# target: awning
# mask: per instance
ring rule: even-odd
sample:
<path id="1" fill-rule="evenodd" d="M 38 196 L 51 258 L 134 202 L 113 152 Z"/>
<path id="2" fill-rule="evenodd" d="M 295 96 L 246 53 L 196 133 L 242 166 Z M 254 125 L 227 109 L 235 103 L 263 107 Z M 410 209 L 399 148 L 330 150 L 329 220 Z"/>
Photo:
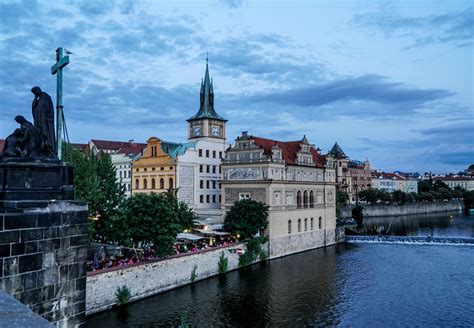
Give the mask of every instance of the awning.
<path id="1" fill-rule="evenodd" d="M 194 241 L 198 240 L 205 239 L 204 237 L 189 233 L 179 233 L 176 238 L 177 239 L 186 240 L 190 240 Z"/>
<path id="2" fill-rule="evenodd" d="M 217 231 L 212 230 L 198 229 L 194 229 L 194 231 L 196 231 L 205 235 L 214 236 L 222 236 L 227 235 L 230 233 Z"/>

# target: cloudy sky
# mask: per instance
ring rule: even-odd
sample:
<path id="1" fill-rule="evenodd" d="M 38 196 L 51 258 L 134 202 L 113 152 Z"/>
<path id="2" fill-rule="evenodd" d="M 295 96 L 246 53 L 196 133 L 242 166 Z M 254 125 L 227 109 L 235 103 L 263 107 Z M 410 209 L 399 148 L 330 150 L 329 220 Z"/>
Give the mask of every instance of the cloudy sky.
<path id="1" fill-rule="evenodd" d="M 326 153 L 336 140 L 351 158 L 363 160 L 368 156 L 373 167 L 385 170 L 456 172 L 474 162 L 474 45 L 474 10 L 472 1 L 256 1 L 243 0 L 187 1 L 32 1 L 0 1 L 0 134 L 3 138 L 15 128 L 14 116 L 19 113 L 31 118 L 31 86 L 38 85 L 55 98 L 55 77 L 50 74 L 57 46 L 62 46 L 73 52 L 64 73 L 64 107 L 71 142 L 83 142 L 93 139 L 145 141 L 150 135 L 171 141 L 186 141 L 186 120 L 199 108 L 199 85 L 204 73 L 206 53 L 209 57 L 210 74 L 213 79 L 217 112 L 228 120 L 228 141 L 233 141 L 241 131 L 247 130 L 254 135 L 282 140 L 296 140 L 306 136 Z"/>

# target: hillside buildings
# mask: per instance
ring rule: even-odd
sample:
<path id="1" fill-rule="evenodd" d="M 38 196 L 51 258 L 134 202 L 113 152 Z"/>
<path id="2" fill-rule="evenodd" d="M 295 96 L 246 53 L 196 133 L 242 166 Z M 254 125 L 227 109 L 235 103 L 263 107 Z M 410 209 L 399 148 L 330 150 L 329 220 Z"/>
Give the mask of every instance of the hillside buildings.
<path id="1" fill-rule="evenodd" d="M 229 209 L 235 201 L 242 199 L 252 199 L 270 205 L 268 234 L 270 239 L 269 243 L 270 257 L 276 257 L 335 243 L 336 233 L 335 208 L 335 170 L 333 166 L 332 157 L 326 160 L 313 145 L 312 146 L 304 136 L 301 140 L 284 142 L 252 136 L 245 131 L 236 140 L 234 145 L 227 150 L 222 165 L 223 174 L 222 189 L 222 207 L 224 211 Z"/>

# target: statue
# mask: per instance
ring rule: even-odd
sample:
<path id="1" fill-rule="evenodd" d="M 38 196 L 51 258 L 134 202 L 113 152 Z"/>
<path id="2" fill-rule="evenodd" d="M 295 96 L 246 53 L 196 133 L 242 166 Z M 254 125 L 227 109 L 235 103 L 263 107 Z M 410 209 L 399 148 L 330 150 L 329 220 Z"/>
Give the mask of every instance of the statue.
<path id="1" fill-rule="evenodd" d="M 34 86 L 31 90 L 35 97 L 32 104 L 32 111 L 34 122 L 34 126 L 40 134 L 43 144 L 43 148 L 42 152 L 45 156 L 50 157 L 56 156 L 56 143 L 54 123 L 54 110 L 51 98 L 48 94 L 44 92 L 37 86 Z"/>
<path id="2" fill-rule="evenodd" d="M 41 138 L 39 131 L 34 127 L 32 123 L 26 120 L 23 116 L 20 115 L 15 117 L 15 121 L 20 124 L 21 139 L 20 146 L 22 150 L 22 157 L 34 157 L 32 158 L 41 157 L 48 154 L 43 153 L 44 149 L 44 144 Z"/>
<path id="3" fill-rule="evenodd" d="M 8 157 L 19 157 L 23 156 L 24 153 L 21 148 L 22 133 L 20 129 L 18 127 L 14 132 L 5 139 L 5 143 L 3 151 L 3 156 Z"/>

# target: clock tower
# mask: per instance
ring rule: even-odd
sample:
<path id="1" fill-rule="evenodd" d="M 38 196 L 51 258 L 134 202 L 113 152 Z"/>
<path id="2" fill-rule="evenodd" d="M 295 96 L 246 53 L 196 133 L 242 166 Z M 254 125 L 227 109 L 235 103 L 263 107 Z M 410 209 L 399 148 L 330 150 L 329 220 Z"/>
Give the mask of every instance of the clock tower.
<path id="1" fill-rule="evenodd" d="M 225 129 L 227 120 L 217 114 L 214 108 L 214 100 L 213 83 L 209 76 L 208 60 L 206 58 L 206 69 L 204 78 L 201 82 L 200 95 L 200 107 L 197 113 L 187 120 L 188 124 L 188 139 L 193 140 L 205 138 L 208 139 L 220 140 L 225 141 L 226 136 L 225 133 Z"/>

